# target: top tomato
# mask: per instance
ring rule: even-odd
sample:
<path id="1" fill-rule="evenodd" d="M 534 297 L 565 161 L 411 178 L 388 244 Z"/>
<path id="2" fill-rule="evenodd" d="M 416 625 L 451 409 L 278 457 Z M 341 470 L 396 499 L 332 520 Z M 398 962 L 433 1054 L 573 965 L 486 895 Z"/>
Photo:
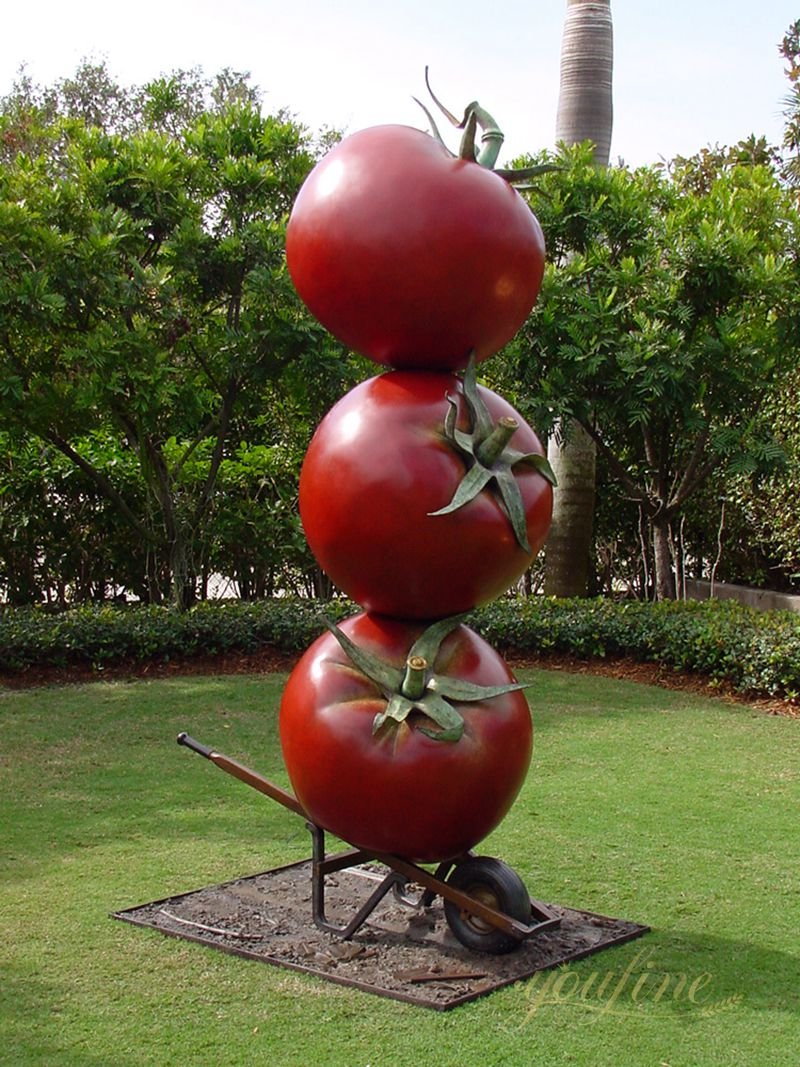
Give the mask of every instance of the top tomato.
<path id="1" fill-rule="evenodd" d="M 365 129 L 343 140 L 315 167 L 300 190 L 289 221 L 286 244 L 288 268 L 300 296 L 320 322 L 346 345 L 382 364 L 405 369 L 459 370 L 465 367 L 472 349 L 478 362 L 498 351 L 519 329 L 536 301 L 544 270 L 544 238 L 536 217 L 518 193 L 500 176 L 474 162 L 451 157 L 432 136 L 407 126 L 389 125 Z"/>

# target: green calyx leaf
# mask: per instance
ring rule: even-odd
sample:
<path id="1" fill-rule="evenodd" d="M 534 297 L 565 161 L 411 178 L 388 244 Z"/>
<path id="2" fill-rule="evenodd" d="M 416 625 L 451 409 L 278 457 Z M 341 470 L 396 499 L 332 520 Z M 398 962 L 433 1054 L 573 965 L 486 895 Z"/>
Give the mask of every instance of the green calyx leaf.
<path id="1" fill-rule="evenodd" d="M 420 731 L 434 740 L 442 742 L 457 742 L 463 734 L 464 722 L 462 715 L 443 697 L 435 692 L 428 692 L 416 707 L 440 728 L 433 730 L 425 726 L 419 726 Z"/>
<path id="2" fill-rule="evenodd" d="M 414 643 L 408 653 L 405 672 L 394 667 L 354 643 L 333 623 L 323 617 L 323 622 L 355 666 L 380 689 L 386 700 L 386 707 L 374 717 L 372 729 L 374 735 L 387 725 L 400 725 L 414 710 L 420 713 L 437 728 L 416 724 L 419 731 L 438 742 L 457 742 L 463 734 L 464 726 L 463 716 L 449 701 L 464 703 L 485 701 L 526 687 L 518 683 L 490 686 L 484 686 L 436 673 L 435 664 L 441 643 L 447 635 L 461 625 L 465 616 L 460 615 L 432 623 Z"/>
<path id="3" fill-rule="evenodd" d="M 485 488 L 492 487 L 496 490 L 510 521 L 516 539 L 525 552 L 532 552 L 527 535 L 527 525 L 521 492 L 512 468 L 522 465 L 536 470 L 554 486 L 556 481 L 553 471 L 545 456 L 537 453 L 523 453 L 511 447 L 510 441 L 517 428 L 516 420 L 503 418 L 495 425 L 478 389 L 473 354 L 464 374 L 463 391 L 471 428 L 466 432 L 458 429 L 456 424 L 458 409 L 457 402 L 451 397 L 447 397 L 449 406 L 444 423 L 444 437 L 466 462 L 467 470 L 449 503 L 430 516 L 449 515 L 476 498 Z"/>
<path id="4" fill-rule="evenodd" d="M 430 691 L 440 694 L 444 698 L 461 702 L 470 702 L 489 699 L 526 688 L 528 683 L 512 683 L 495 686 L 479 686 L 474 683 L 446 676 L 437 676 L 430 681 Z"/>
<path id="5" fill-rule="evenodd" d="M 560 168 L 549 163 L 520 169 L 495 168 L 504 140 L 504 135 L 491 115 L 476 100 L 469 104 L 460 120 L 441 103 L 432 90 L 429 78 L 429 68 L 425 66 L 425 82 L 430 96 L 437 108 L 454 127 L 463 131 L 457 158 L 478 164 L 492 171 L 510 184 L 526 182 L 523 188 L 531 188 L 530 179 Z M 414 97 L 415 102 L 422 108 L 430 125 L 432 135 L 451 157 L 456 158 L 455 154 L 446 145 L 429 110 L 421 101 Z M 476 137 L 480 129 L 480 149 L 476 145 Z"/>
<path id="6" fill-rule="evenodd" d="M 372 732 L 374 736 L 384 725 L 389 720 L 398 724 L 404 721 L 415 706 L 415 702 L 398 693 L 391 695 L 384 710 L 376 715 L 373 721 Z"/>
<path id="7" fill-rule="evenodd" d="M 427 628 L 414 643 L 410 649 L 408 658 L 419 657 L 425 660 L 430 667 L 434 666 L 442 642 L 447 636 L 461 625 L 466 618 L 466 613 L 436 621 Z"/>
<path id="8" fill-rule="evenodd" d="M 540 164 L 529 167 L 512 169 L 495 168 L 493 172 L 511 184 L 524 189 L 535 189 L 536 185 L 530 180 L 551 172 L 564 170 L 556 164 Z"/>
<path id="9" fill-rule="evenodd" d="M 323 616 L 322 621 L 335 638 L 357 668 L 379 687 L 381 691 L 385 696 L 389 697 L 400 690 L 403 677 L 403 673 L 354 643 L 333 623 Z"/>
<path id="10" fill-rule="evenodd" d="M 429 513 L 433 516 L 445 515 L 454 512 L 475 498 L 492 480 L 495 476 L 494 472 L 483 467 L 476 462 L 468 471 L 458 486 L 453 497 L 447 506 L 435 512 Z"/>

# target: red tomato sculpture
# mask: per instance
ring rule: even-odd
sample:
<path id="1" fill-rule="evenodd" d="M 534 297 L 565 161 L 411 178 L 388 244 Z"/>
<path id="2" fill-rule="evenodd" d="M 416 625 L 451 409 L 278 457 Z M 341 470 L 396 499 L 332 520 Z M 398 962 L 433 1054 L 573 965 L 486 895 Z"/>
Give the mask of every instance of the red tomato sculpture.
<path id="1" fill-rule="evenodd" d="M 478 163 L 451 156 L 443 145 L 427 134 L 408 126 L 388 125 L 365 129 L 344 139 L 319 162 L 301 188 L 289 220 L 286 242 L 287 264 L 298 293 L 314 315 L 343 343 L 380 363 L 399 368 L 462 369 L 474 349 L 477 362 L 493 354 L 514 336 L 535 303 L 543 277 L 545 249 L 541 227 L 529 207 L 505 179 Z"/>
<path id="2" fill-rule="evenodd" d="M 547 536 L 552 512 L 552 487 L 537 467 L 519 463 L 504 475 L 516 483 L 521 509 L 522 541 L 518 538 L 493 478 L 471 501 L 447 514 L 433 514 L 450 504 L 472 461 L 447 441 L 444 430 L 452 398 L 458 411 L 456 428 L 464 431 L 470 419 L 465 394 L 467 383 L 451 373 L 392 371 L 363 382 L 341 399 L 322 420 L 307 451 L 300 478 L 300 512 L 308 542 L 321 567 L 338 587 L 366 610 L 408 619 L 432 619 L 461 613 L 501 595 L 523 573 Z M 538 460 L 544 452 L 534 432 L 505 400 L 480 385 L 473 395 L 494 423 L 512 418 L 517 425 L 509 444 L 525 459 Z"/>
<path id="3" fill-rule="evenodd" d="M 472 630 L 461 624 L 447 633 L 434 655 L 422 704 L 430 692 L 439 700 L 452 684 L 457 695 L 464 683 L 513 690 L 485 699 L 452 700 L 451 712 L 463 725 L 458 739 L 442 740 L 438 727 L 415 707 L 402 721 L 387 718 L 377 727 L 391 698 L 386 686 L 371 680 L 354 662 L 332 633 L 323 634 L 305 653 L 289 677 L 280 706 L 280 733 L 284 759 L 295 795 L 313 822 L 352 844 L 374 852 L 394 853 L 424 863 L 459 857 L 483 839 L 505 816 L 525 779 L 531 757 L 532 727 L 528 705 L 502 658 Z M 422 631 L 422 626 L 363 613 L 346 620 L 340 629 L 359 649 L 384 661 L 390 671 L 401 677 L 410 650 Z"/>

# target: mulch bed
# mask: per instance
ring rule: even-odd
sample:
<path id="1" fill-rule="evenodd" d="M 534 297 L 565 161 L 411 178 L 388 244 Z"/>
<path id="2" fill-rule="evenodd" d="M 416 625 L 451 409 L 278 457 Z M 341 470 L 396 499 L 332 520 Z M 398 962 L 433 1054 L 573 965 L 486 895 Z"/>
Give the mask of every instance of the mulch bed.
<path id="1" fill-rule="evenodd" d="M 561 924 L 534 933 L 507 954 L 493 955 L 464 948 L 448 927 L 439 898 L 431 906 L 411 908 L 388 893 L 349 941 L 317 928 L 312 921 L 310 860 L 115 912 L 112 917 L 253 960 L 311 974 L 323 979 L 371 993 L 443 1011 L 485 995 L 501 987 L 636 938 L 649 931 L 644 925 L 565 907 L 549 906 Z M 344 927 L 387 870 L 362 864 L 326 877 L 325 910 L 327 921 Z"/>
<path id="2" fill-rule="evenodd" d="M 36 686 L 171 677 L 185 675 L 225 675 L 230 674 L 289 673 L 299 657 L 267 647 L 254 653 L 234 653 L 157 662 L 124 662 L 99 668 L 88 665 L 73 665 L 68 667 L 44 666 L 11 672 L 0 671 L 0 687 L 19 689 Z M 610 659 L 598 658 L 582 660 L 558 653 L 528 657 L 506 656 L 513 669 L 527 667 L 607 676 L 677 690 L 689 691 L 698 695 L 752 707 L 766 714 L 800 718 L 800 705 L 787 700 L 737 692 L 727 683 L 711 682 L 702 675 L 679 671 L 667 666 L 640 662 L 624 657 Z"/>

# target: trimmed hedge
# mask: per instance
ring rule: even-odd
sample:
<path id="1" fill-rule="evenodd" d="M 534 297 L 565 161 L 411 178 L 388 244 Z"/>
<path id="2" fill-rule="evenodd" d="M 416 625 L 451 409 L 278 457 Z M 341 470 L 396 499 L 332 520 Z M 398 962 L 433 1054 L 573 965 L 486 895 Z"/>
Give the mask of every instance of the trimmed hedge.
<path id="1" fill-rule="evenodd" d="M 800 697 L 800 616 L 783 611 L 761 612 L 727 601 L 645 603 L 535 597 L 527 599 L 501 599 L 473 613 L 469 622 L 503 653 L 520 655 L 559 652 L 583 658 L 627 656 L 701 673 L 712 680 L 730 682 L 737 690 L 795 699 Z M 300 653 L 321 633 L 320 614 L 339 620 L 356 609 L 347 601 L 320 602 L 289 598 L 255 602 L 206 602 L 183 614 L 164 608 L 129 606 L 81 607 L 57 614 L 45 609 L 6 609 L 0 613 L 0 671 L 17 671 L 36 666 L 105 665 L 122 662 L 158 661 L 229 652 L 253 652 L 268 646 L 287 653 Z"/>
<path id="2" fill-rule="evenodd" d="M 668 601 L 656 603 L 602 600 L 536 598 L 498 602 L 481 609 L 479 630 L 498 649 L 519 654 L 562 652 L 582 658 L 627 656 L 701 674 L 714 681 L 731 683 L 737 691 L 796 699 L 800 694 L 800 615 L 786 611 L 759 611 L 731 601 Z"/>
<path id="3" fill-rule="evenodd" d="M 6 609 L 0 615 L 0 670 L 13 671 L 35 666 L 106 665 L 123 662 L 168 661 L 172 659 L 234 652 L 251 653 L 268 646 L 287 653 L 302 652 L 321 632 L 320 616 L 322 612 L 335 621 L 352 612 L 354 606 L 342 601 L 322 603 L 298 598 L 250 602 L 203 602 L 184 614 L 164 607 L 128 606 L 87 606 L 56 613 L 43 608 Z"/>

